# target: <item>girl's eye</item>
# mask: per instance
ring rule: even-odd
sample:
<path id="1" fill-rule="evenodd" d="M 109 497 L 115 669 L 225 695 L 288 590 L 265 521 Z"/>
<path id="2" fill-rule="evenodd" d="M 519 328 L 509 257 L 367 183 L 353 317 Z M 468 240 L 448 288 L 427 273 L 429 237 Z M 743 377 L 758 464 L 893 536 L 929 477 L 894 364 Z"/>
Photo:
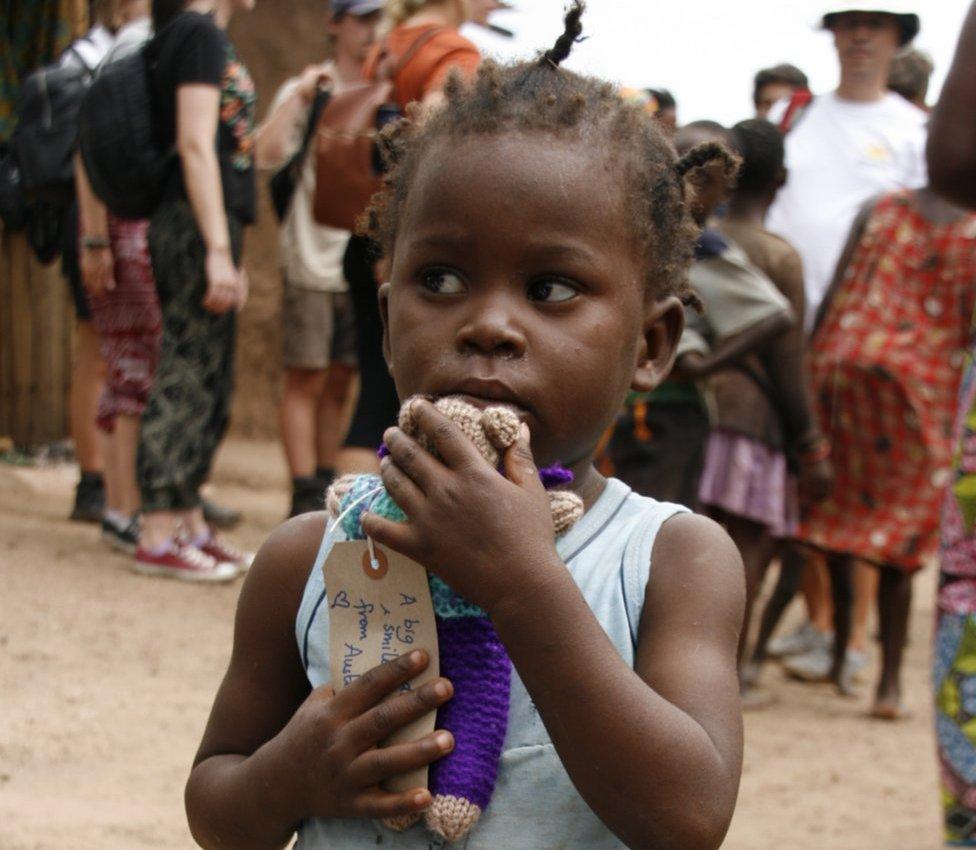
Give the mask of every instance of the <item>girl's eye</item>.
<path id="1" fill-rule="evenodd" d="M 531 300 L 552 303 L 564 302 L 576 297 L 577 291 L 574 287 L 557 279 L 548 278 L 532 282 L 529 287 L 528 295 Z"/>
<path id="2" fill-rule="evenodd" d="M 423 287 L 432 293 L 452 295 L 464 292 L 465 286 L 463 282 L 458 275 L 444 270 L 432 270 L 423 273 L 421 278 Z"/>

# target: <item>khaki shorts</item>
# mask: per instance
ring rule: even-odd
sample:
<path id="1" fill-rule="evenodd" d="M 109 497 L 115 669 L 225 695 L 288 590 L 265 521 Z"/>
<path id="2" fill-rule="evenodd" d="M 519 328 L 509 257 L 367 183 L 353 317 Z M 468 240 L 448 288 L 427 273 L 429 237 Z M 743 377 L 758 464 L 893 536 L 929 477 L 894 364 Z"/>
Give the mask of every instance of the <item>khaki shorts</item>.
<path id="1" fill-rule="evenodd" d="M 348 294 L 344 292 L 323 292 L 290 285 L 285 283 L 282 316 L 283 338 L 283 361 L 286 368 L 324 370 L 334 362 L 356 367 L 355 332 L 351 304 Z"/>

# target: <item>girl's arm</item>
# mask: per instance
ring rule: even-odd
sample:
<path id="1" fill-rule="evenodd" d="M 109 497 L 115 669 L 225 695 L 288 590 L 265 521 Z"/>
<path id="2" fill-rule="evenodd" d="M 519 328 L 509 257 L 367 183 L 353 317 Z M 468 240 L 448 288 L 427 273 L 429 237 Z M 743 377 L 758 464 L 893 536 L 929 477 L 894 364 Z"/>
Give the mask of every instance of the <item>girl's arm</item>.
<path id="1" fill-rule="evenodd" d="M 80 266 L 84 288 L 90 296 L 99 297 L 115 288 L 113 256 L 109 245 L 108 216 L 106 207 L 95 194 L 91 186 L 80 153 L 76 153 L 74 160 L 75 181 L 80 227 Z"/>
<path id="2" fill-rule="evenodd" d="M 967 15 L 949 74 L 943 86 L 939 101 L 932 114 L 927 145 L 927 159 L 931 185 L 938 192 L 955 203 L 976 209 L 976 2 L 974 2 Z"/>
<path id="3" fill-rule="evenodd" d="M 285 96 L 279 99 L 261 125 L 255 130 L 254 139 L 255 162 L 259 169 L 277 169 L 293 156 L 301 144 L 303 130 L 310 116 L 310 110 L 318 88 L 329 79 L 320 65 L 307 67 Z"/>
<path id="4" fill-rule="evenodd" d="M 386 817 L 416 812 L 430 803 L 429 792 L 416 789 L 396 795 L 379 790 L 379 781 L 437 760 L 454 745 L 449 734 L 441 731 L 412 744 L 374 749 L 387 735 L 444 703 L 451 695 L 449 683 L 439 678 L 412 693 L 378 704 L 424 668 L 427 659 L 406 657 L 373 670 L 335 696 L 328 684 L 311 691 L 298 651 L 294 627 L 300 600 L 324 530 L 322 514 L 295 519 L 276 530 L 261 549 L 244 584 L 238 605 L 231 662 L 217 695 L 186 789 L 185 799 L 190 829 L 195 839 L 204 849 L 265 850 L 287 846 L 301 819 L 312 817 Z"/>
<path id="5" fill-rule="evenodd" d="M 244 281 L 233 261 L 216 146 L 221 90 L 215 86 L 195 83 L 179 86 L 177 90 L 176 143 L 182 166 L 187 195 L 206 249 L 207 290 L 204 301 L 205 308 L 218 315 L 243 305 Z"/>
<path id="6" fill-rule="evenodd" d="M 416 405 L 417 424 L 437 450 L 440 461 L 397 428 L 384 435 L 391 454 L 381 462 L 384 485 L 409 518 L 396 524 L 371 514 L 363 515 L 363 529 L 374 539 L 424 564 L 464 597 L 486 608 L 522 679 L 576 788 L 605 824 L 630 847 L 667 850 L 714 850 L 720 845 L 732 816 L 741 767 L 742 736 L 735 653 L 744 605 L 743 566 L 732 541 L 714 522 L 698 516 L 680 516 L 666 523 L 655 544 L 634 670 L 624 661 L 593 614 L 555 549 L 549 503 L 533 460 L 526 428 L 505 458 L 506 478 L 484 461 L 461 431 L 429 403 Z"/>
<path id="7" fill-rule="evenodd" d="M 519 588 L 519 596 L 495 607 L 493 620 L 576 788 L 598 816 L 628 847 L 658 850 L 714 850 L 721 845 L 733 813 L 741 770 L 742 734 L 735 654 L 744 603 L 743 568 L 735 547 L 719 526 L 701 516 L 678 516 L 664 525 L 654 546 L 652 569 L 641 620 L 635 670 L 625 663 L 590 610 L 567 570 L 553 567 L 545 580 Z"/>
<path id="8" fill-rule="evenodd" d="M 782 312 L 771 315 L 742 331 L 721 341 L 710 353 L 690 352 L 682 356 L 676 365 L 676 376 L 691 379 L 702 378 L 722 369 L 744 356 L 760 349 L 768 342 L 795 324 L 787 312 Z"/>
<path id="9" fill-rule="evenodd" d="M 838 291 L 842 286 L 847 271 L 859 243 L 864 233 L 873 210 L 879 199 L 876 196 L 863 205 L 854 220 L 846 242 L 839 259 L 830 284 L 827 289 L 817 311 L 811 335 L 813 337 L 821 325 Z"/>

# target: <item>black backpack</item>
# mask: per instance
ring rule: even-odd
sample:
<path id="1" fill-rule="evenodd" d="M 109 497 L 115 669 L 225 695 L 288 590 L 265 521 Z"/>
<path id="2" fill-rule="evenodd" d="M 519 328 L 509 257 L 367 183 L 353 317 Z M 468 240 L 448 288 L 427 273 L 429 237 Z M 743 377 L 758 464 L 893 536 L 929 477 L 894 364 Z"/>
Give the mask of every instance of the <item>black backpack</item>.
<path id="1" fill-rule="evenodd" d="M 269 182 L 271 200 L 279 222 L 284 221 L 297 187 L 301 181 L 301 175 L 311 140 L 315 132 L 319 118 L 330 97 L 330 91 L 318 88 L 311 107 L 308 124 L 300 147 L 290 160 L 273 175 Z"/>
<path id="2" fill-rule="evenodd" d="M 97 76 L 85 96 L 80 115 L 79 128 L 80 150 L 92 188 L 111 213 L 121 218 L 136 219 L 148 218 L 158 205 L 170 170 L 176 157 L 175 149 L 161 150 L 157 139 L 151 79 L 153 62 L 148 43 L 139 50 L 104 67 Z"/>
<path id="3" fill-rule="evenodd" d="M 68 49 L 77 59 L 81 67 L 51 65 L 34 72 L 24 80 L 18 95 L 16 108 L 17 122 L 11 141 L 12 151 L 19 171 L 22 188 L 29 200 L 43 201 L 59 206 L 69 204 L 74 197 L 73 160 L 78 140 L 78 115 L 84 95 L 91 83 L 93 71 L 73 46 Z"/>
<path id="4" fill-rule="evenodd" d="M 22 175 L 16 159 L 9 145 L 0 143 L 0 218 L 6 230 L 11 231 L 22 230 L 26 225 L 28 208 L 22 184 Z"/>

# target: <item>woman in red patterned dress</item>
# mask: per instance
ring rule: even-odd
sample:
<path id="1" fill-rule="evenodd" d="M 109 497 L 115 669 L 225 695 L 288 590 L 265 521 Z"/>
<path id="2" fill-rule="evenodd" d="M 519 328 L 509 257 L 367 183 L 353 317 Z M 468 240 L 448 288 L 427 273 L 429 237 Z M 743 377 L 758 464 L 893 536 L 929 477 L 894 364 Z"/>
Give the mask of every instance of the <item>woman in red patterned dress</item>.
<path id="1" fill-rule="evenodd" d="M 797 538 L 828 553 L 832 576 L 843 578 L 856 558 L 881 568 L 878 604 L 883 654 L 882 670 L 872 715 L 893 719 L 901 716 L 900 670 L 911 598 L 910 576 L 935 554 L 938 536 L 939 508 L 951 461 L 951 436 L 962 361 L 967 344 L 976 291 L 976 218 L 940 200 L 929 189 L 891 193 L 869 206 L 856 222 L 820 316 L 810 348 L 811 379 L 822 428 L 831 441 L 837 481 L 831 498 L 808 509 Z M 850 618 L 838 622 L 835 652 L 835 673 L 846 650 Z"/>

